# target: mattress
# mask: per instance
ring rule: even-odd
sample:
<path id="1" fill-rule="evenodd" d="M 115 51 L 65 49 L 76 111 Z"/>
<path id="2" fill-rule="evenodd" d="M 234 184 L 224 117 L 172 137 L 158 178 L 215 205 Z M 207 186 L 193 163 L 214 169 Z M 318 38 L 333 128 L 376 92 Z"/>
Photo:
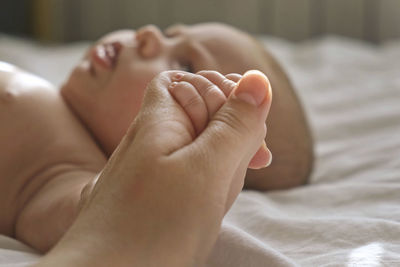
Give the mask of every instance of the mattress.
<path id="1" fill-rule="evenodd" d="M 316 164 L 308 185 L 292 189 L 272 192 L 243 191 L 225 218 L 216 244 L 206 264 L 207 267 L 263 266 L 400 266 L 400 40 L 388 42 L 377 46 L 349 39 L 329 36 L 323 38 L 295 44 L 268 37 L 259 37 L 283 64 L 296 87 L 312 127 L 315 140 Z M 42 46 L 23 40 L 0 35 L 0 60 L 8 61 L 39 75 L 59 86 L 87 47 L 87 43 L 62 46 Z M 35 262 L 41 255 L 17 241 L 0 235 L 0 266 L 25 266 Z"/>

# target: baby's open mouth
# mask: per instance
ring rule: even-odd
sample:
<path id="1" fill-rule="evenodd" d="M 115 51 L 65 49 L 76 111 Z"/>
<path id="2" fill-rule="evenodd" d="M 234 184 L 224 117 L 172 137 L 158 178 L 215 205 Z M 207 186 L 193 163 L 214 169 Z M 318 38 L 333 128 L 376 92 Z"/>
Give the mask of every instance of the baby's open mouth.
<path id="1" fill-rule="evenodd" d="M 97 64 L 107 69 L 114 69 L 117 63 L 118 57 L 120 52 L 122 48 L 122 44 L 119 42 L 112 42 L 114 43 L 110 43 L 100 44 L 98 45 L 94 48 L 91 56 L 94 61 L 93 64 Z"/>

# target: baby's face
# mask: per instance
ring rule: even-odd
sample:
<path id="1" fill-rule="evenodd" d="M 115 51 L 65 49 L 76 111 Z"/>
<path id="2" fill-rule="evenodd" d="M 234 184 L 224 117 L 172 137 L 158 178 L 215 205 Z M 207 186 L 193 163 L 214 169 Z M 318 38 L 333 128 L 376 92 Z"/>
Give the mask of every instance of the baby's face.
<path id="1" fill-rule="evenodd" d="M 113 32 L 103 37 L 90 48 L 81 61 L 73 70 L 67 81 L 62 87 L 61 92 L 67 103 L 93 134 L 107 154 L 111 154 L 119 143 L 131 123 L 139 111 L 146 86 L 151 79 L 159 73 L 166 70 L 183 70 L 193 72 L 204 70 L 215 70 L 225 74 L 233 72 L 242 73 L 251 68 L 256 68 L 255 62 L 260 55 L 256 55 L 254 41 L 246 34 L 228 26 L 219 24 L 201 24 L 193 26 L 172 26 L 163 33 L 155 26 L 147 26 L 136 31 L 126 30 Z"/>

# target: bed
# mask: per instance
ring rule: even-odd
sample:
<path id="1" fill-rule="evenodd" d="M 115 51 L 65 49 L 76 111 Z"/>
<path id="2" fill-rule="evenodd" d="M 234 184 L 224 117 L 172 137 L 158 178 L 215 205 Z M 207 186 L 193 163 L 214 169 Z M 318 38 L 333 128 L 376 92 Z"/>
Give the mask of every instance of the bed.
<path id="1" fill-rule="evenodd" d="M 379 46 L 340 37 L 327 36 L 322 38 L 296 44 L 269 37 L 260 37 L 283 64 L 297 88 L 313 129 L 316 146 L 316 163 L 309 185 L 290 190 L 264 193 L 253 191 L 243 191 L 224 220 L 217 242 L 207 262 L 207 267 L 265 266 L 400 266 L 400 40 L 387 42 Z M 57 85 L 61 84 L 66 75 L 88 44 L 82 43 L 64 46 L 40 46 L 28 41 L 0 35 L 0 60 L 11 62 L 43 77 Z M 20 242 L 0 235 L 0 266 L 25 266 L 37 261 L 40 255 Z"/>

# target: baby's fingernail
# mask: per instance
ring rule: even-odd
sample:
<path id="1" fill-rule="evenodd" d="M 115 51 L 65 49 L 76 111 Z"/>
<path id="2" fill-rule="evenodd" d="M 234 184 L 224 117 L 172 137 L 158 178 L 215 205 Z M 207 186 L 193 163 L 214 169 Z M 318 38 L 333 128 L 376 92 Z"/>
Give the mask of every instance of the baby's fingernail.
<path id="1" fill-rule="evenodd" d="M 170 89 L 174 88 L 178 83 L 179 82 L 172 82 L 169 86 Z"/>
<path id="2" fill-rule="evenodd" d="M 175 74 L 172 78 L 173 81 L 178 81 L 183 78 L 184 74 L 182 73 L 179 73 Z"/>

